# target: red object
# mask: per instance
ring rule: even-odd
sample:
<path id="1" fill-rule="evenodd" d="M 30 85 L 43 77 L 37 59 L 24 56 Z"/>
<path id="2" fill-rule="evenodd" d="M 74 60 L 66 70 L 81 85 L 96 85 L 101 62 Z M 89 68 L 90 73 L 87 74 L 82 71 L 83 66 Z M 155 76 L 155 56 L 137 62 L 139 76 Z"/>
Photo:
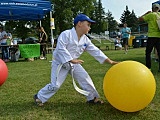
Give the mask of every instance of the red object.
<path id="1" fill-rule="evenodd" d="M 1 58 L 0 61 L 0 86 L 5 82 L 8 76 L 8 69 L 6 64 Z"/>

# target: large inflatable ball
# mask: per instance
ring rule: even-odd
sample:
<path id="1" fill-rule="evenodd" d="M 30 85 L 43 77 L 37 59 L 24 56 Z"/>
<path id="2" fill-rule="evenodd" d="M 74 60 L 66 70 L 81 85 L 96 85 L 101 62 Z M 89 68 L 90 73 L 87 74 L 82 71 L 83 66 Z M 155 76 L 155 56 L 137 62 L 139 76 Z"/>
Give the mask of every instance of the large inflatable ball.
<path id="1" fill-rule="evenodd" d="M 123 61 L 111 67 L 107 72 L 104 78 L 103 87 L 104 93 L 106 98 L 111 105 L 117 109 L 121 111 L 128 112 L 135 112 L 144 109 L 152 100 L 155 94 L 156 88 L 155 78 L 154 77 L 152 73 L 146 66 L 141 63 L 134 61 Z"/>
<path id="2" fill-rule="evenodd" d="M 0 61 L 0 86 L 5 82 L 8 76 L 8 69 L 5 63 L 1 58 Z"/>

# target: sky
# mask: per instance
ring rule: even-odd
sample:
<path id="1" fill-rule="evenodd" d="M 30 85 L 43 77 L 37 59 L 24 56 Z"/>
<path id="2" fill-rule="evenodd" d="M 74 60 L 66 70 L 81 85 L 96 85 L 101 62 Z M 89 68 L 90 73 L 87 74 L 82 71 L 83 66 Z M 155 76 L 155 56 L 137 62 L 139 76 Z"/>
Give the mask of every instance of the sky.
<path id="1" fill-rule="evenodd" d="M 126 7 L 127 5 L 129 10 L 131 13 L 133 9 L 135 14 L 138 17 L 142 15 L 148 11 L 151 11 L 152 2 L 153 3 L 157 1 L 159 0 L 101 0 L 102 4 L 102 7 L 106 9 L 104 9 L 106 13 L 107 11 L 108 13 L 108 9 L 112 14 L 112 15 L 116 21 L 120 23 L 120 20 L 119 20 L 124 11 L 125 9 L 126 11 Z"/>

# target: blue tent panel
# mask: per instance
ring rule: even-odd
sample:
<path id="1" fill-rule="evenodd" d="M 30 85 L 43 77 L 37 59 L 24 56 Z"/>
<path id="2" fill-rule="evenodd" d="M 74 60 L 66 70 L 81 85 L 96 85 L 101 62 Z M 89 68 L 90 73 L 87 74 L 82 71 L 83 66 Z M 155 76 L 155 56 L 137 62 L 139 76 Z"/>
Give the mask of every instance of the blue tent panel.
<path id="1" fill-rule="evenodd" d="M 160 0 L 158 1 L 157 1 L 151 4 L 157 3 L 160 4 Z"/>
<path id="2" fill-rule="evenodd" d="M 38 20 L 43 19 L 46 14 L 50 11 L 51 11 L 51 2 L 47 0 L 0 0 L 0 21 L 11 20 Z"/>

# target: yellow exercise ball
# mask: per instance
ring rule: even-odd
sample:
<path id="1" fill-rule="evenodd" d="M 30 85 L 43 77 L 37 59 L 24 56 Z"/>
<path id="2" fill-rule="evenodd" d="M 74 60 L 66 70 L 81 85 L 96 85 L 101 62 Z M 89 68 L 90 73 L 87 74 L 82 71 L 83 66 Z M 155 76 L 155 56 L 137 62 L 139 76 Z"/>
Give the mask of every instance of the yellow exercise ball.
<path id="1" fill-rule="evenodd" d="M 107 72 L 104 78 L 103 87 L 104 93 L 106 98 L 111 105 L 117 109 L 121 111 L 128 112 L 135 112 L 144 109 L 152 100 L 155 94 L 156 88 L 155 78 L 154 77 L 152 73 L 146 66 L 141 63 L 134 61 L 123 61 L 111 67 Z"/>

